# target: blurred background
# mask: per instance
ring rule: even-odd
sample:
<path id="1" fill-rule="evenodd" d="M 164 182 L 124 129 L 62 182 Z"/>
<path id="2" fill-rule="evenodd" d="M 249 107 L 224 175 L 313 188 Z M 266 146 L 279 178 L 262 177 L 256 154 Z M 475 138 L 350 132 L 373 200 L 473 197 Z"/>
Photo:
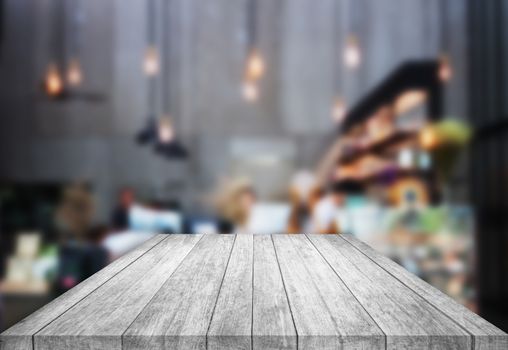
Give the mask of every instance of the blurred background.
<path id="1" fill-rule="evenodd" d="M 0 0 L 0 330 L 5 329 L 157 233 L 352 233 L 470 309 L 508 331 L 508 176 L 508 71 L 503 67 L 508 51 L 508 2 L 501 0 L 320 0 L 109 0 Z"/>

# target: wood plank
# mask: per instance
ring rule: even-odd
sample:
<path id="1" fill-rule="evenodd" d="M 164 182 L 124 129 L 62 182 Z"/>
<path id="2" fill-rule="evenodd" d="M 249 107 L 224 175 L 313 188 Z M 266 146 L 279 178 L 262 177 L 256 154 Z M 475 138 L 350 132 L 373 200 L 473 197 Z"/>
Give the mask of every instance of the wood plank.
<path id="1" fill-rule="evenodd" d="M 212 318 L 207 336 L 208 349 L 251 349 L 252 316 L 253 266 L 253 235 L 237 235 L 228 265 L 220 291 Z"/>
<path id="2" fill-rule="evenodd" d="M 451 318 L 470 333 L 474 338 L 474 348 L 483 350 L 486 349 L 508 349 L 508 335 L 490 323 L 458 303 L 451 298 L 409 272 L 399 265 L 381 254 L 366 244 L 349 235 L 341 235 L 341 237 L 366 256 L 389 273 L 395 278 L 408 287 Z"/>
<path id="3" fill-rule="evenodd" d="M 254 238 L 253 301 L 253 322 L 252 327 L 253 349 L 297 349 L 297 339 L 296 332 L 283 282 L 272 239 L 269 235 L 255 235 Z"/>
<path id="4" fill-rule="evenodd" d="M 345 240 L 338 235 L 308 235 L 309 238 L 341 279 L 379 326 L 385 334 L 387 349 L 412 348 L 424 349 L 429 348 L 463 349 L 470 348 L 472 340 L 469 334 L 452 320 L 410 289 L 401 283 L 363 254 L 354 248 Z"/>
<path id="5" fill-rule="evenodd" d="M 204 349 L 206 345 L 206 336 L 235 238 L 235 235 L 215 235 L 209 234 L 204 237 L 167 282 L 163 286 L 128 329 L 123 336 L 124 349 Z"/>
<path id="6" fill-rule="evenodd" d="M 298 349 L 305 349 L 370 348 L 385 348 L 385 338 L 383 333 L 311 243 L 305 235 L 274 235 L 272 236 L 286 289 L 298 336 Z"/>
<path id="7" fill-rule="evenodd" d="M 202 237 L 195 235 L 169 235 L 168 237 L 102 286 L 89 295 L 34 336 L 35 350 L 73 349 L 122 349 L 121 336 L 155 294 L 176 269 L 180 263 Z"/>
<path id="8" fill-rule="evenodd" d="M 33 350 L 32 336 L 95 290 L 121 271 L 127 267 L 167 237 L 166 235 L 158 235 L 145 242 L 137 248 L 119 258 L 100 271 L 87 279 L 75 287 L 27 317 L 0 335 L 0 350 Z"/>

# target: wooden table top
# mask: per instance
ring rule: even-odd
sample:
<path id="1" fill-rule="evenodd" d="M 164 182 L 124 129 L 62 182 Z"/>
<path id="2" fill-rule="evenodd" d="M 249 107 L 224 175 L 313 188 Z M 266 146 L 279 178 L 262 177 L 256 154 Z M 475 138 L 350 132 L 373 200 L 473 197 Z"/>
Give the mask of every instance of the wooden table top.
<path id="1" fill-rule="evenodd" d="M 158 235 L 118 260 L 3 333 L 0 337 L 0 349 L 53 350 L 66 349 L 360 349 L 402 348 L 421 349 L 508 349 L 508 335 L 350 235 L 282 235 Z"/>

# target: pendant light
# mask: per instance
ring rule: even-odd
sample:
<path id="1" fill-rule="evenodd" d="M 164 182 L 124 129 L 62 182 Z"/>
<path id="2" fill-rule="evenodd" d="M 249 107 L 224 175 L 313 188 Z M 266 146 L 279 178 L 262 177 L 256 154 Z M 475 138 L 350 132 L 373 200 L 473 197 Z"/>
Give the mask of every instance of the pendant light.
<path id="1" fill-rule="evenodd" d="M 155 45 L 151 45 L 146 48 L 146 49 L 143 62 L 143 67 L 144 71 L 147 76 L 152 77 L 156 76 L 159 72 L 160 68 L 160 59 L 157 47 Z"/>
<path id="2" fill-rule="evenodd" d="M 361 51 L 358 37 L 354 34 L 354 30 L 353 26 L 356 14 L 350 0 L 347 0 L 345 3 L 347 7 L 345 12 L 346 16 L 350 16 L 347 20 L 348 24 L 348 29 L 349 33 L 347 36 L 344 49 L 343 56 L 344 63 L 347 68 L 351 70 L 356 70 L 360 66 L 362 58 L 361 57 Z"/>
<path id="3" fill-rule="evenodd" d="M 332 108 L 332 118 L 337 124 L 341 124 L 344 120 L 345 117 L 347 113 L 347 107 L 345 102 L 342 98 L 338 97 L 336 97 Z"/>
<path id="4" fill-rule="evenodd" d="M 56 63 L 53 62 L 48 65 L 44 82 L 44 89 L 49 98 L 55 98 L 61 95 L 63 91 L 63 82 L 61 74 Z"/>
<path id="5" fill-rule="evenodd" d="M 359 45 L 358 40 L 356 36 L 350 33 L 346 41 L 346 46 L 344 50 L 344 62 L 347 68 L 354 70 L 360 66 L 361 62 L 361 54 Z"/>
<path id="6" fill-rule="evenodd" d="M 246 77 L 251 80 L 256 81 L 260 79 L 263 75 L 265 70 L 265 65 L 263 59 L 257 49 L 254 46 L 250 51 L 247 61 L 246 70 Z"/>
<path id="7" fill-rule="evenodd" d="M 250 79 L 246 78 L 243 83 L 242 90 L 244 98 L 249 102 L 254 102 L 258 100 L 259 96 L 259 91 L 257 82 Z"/>
<path id="8" fill-rule="evenodd" d="M 163 0 L 162 14 L 164 19 L 163 24 L 163 30 L 161 34 L 161 44 L 163 56 L 161 62 L 161 75 L 162 111 L 158 120 L 157 141 L 155 145 L 155 151 L 168 159 L 184 159 L 188 157 L 188 151 L 177 139 L 175 133 L 175 111 L 172 107 L 171 84 L 172 77 L 170 68 L 170 34 L 172 31 L 170 18 L 171 12 L 170 10 L 171 0 Z"/>
<path id="9" fill-rule="evenodd" d="M 247 25 L 248 47 L 244 70 L 244 80 L 242 86 L 242 93 L 246 101 L 251 102 L 257 101 L 259 97 L 259 81 L 265 73 L 265 64 L 262 56 L 257 47 L 257 0 L 248 0 L 246 11 Z"/>
<path id="10" fill-rule="evenodd" d="M 441 53 L 438 60 L 439 67 L 438 68 L 438 76 L 439 80 L 443 83 L 448 83 L 453 77 L 453 70 L 450 58 L 446 51 L 448 40 L 447 36 L 448 30 L 448 9 L 446 1 L 441 2 L 441 13 L 443 17 L 443 26 L 441 30 L 440 44 L 441 48 Z"/>
<path id="11" fill-rule="evenodd" d="M 52 20 L 52 29 L 50 43 L 50 49 L 52 57 L 50 62 L 47 66 L 43 82 L 43 87 L 44 91 L 48 97 L 54 99 L 62 96 L 64 89 L 64 84 L 61 72 L 58 64 L 63 61 L 63 32 L 62 28 L 63 22 L 63 5 L 60 0 L 53 0 L 53 9 L 51 12 L 54 16 Z"/>
<path id="12" fill-rule="evenodd" d="M 145 124 L 144 128 L 140 130 L 136 136 L 137 142 L 142 145 L 147 144 L 153 147 L 154 151 L 158 154 L 169 159 L 185 159 L 188 155 L 188 151 L 176 138 L 174 126 L 174 122 L 171 108 L 170 83 L 171 76 L 169 66 L 169 34 L 171 31 L 169 18 L 170 14 L 170 0 L 164 0 L 160 2 L 163 6 L 161 11 L 156 11 L 156 5 L 155 0 L 148 0 L 147 4 L 148 24 L 147 32 L 148 44 L 143 65 L 144 71 L 148 79 L 149 116 Z M 156 34 L 156 21 L 161 15 L 164 19 L 163 24 L 163 29 L 158 37 Z M 157 40 L 161 47 L 162 56 L 160 57 Z M 159 97 L 160 101 L 156 98 Z"/>
<path id="13" fill-rule="evenodd" d="M 159 72 L 160 68 L 160 59 L 158 49 L 155 43 L 156 30 L 155 23 L 156 12 L 156 8 L 155 0 L 147 0 L 147 19 L 148 23 L 147 30 L 147 38 L 148 44 L 145 50 L 143 62 L 143 68 L 144 72 L 148 77 L 152 77 L 156 76 Z"/>
<path id="14" fill-rule="evenodd" d="M 168 144 L 174 141 L 174 133 L 173 124 L 171 119 L 172 115 L 171 106 L 170 79 L 172 79 L 170 71 L 170 47 L 169 43 L 170 33 L 172 32 L 169 17 L 171 13 L 170 8 L 170 0 L 163 0 L 163 7 L 162 12 L 164 20 L 163 23 L 163 29 L 160 38 L 163 54 L 161 81 L 162 105 L 162 112 L 158 124 L 158 142 L 162 144 Z"/>
<path id="15" fill-rule="evenodd" d="M 156 35 L 156 7 L 155 0 L 146 0 L 146 21 L 147 25 L 146 30 L 146 36 L 147 44 L 142 66 L 144 72 L 147 77 L 147 88 L 148 116 L 145 125 L 136 135 L 136 140 L 140 145 L 148 144 L 152 144 L 156 142 L 158 137 L 158 119 L 156 115 L 155 107 L 157 103 L 156 98 L 156 76 L 158 73 L 158 53 L 156 49 L 155 37 Z"/>
<path id="16" fill-rule="evenodd" d="M 81 39 L 81 28 L 84 17 L 82 7 L 81 0 L 74 0 L 68 3 L 72 6 L 71 11 L 71 19 L 70 42 L 70 59 L 67 65 L 66 79 L 69 85 L 73 87 L 76 87 L 82 84 L 83 80 L 83 74 L 79 58 Z"/>
<path id="17" fill-rule="evenodd" d="M 449 57 L 445 54 L 440 55 L 439 64 L 439 72 L 438 70 L 439 80 L 443 83 L 447 83 L 451 80 L 453 76 L 453 72 Z"/>
<path id="18" fill-rule="evenodd" d="M 332 104 L 331 113 L 332 120 L 337 124 L 341 124 L 346 116 L 347 110 L 345 101 L 343 97 L 341 97 L 340 93 L 341 87 L 342 89 L 341 82 L 344 75 L 342 72 L 342 66 L 341 62 L 337 62 L 337 57 L 340 57 L 337 54 L 336 48 L 334 47 L 332 59 L 333 73 L 333 88 L 335 97 Z M 339 33 L 342 31 L 339 25 L 339 20 L 341 12 L 340 6 L 340 2 L 336 1 L 334 4 L 334 19 L 333 33 L 334 43 L 338 42 Z"/>

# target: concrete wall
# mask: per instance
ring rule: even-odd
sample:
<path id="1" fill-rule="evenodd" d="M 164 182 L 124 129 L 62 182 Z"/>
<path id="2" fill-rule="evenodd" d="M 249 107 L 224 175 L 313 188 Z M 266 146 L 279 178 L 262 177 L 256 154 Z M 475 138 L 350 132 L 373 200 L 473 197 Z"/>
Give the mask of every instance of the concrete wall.
<path id="1" fill-rule="evenodd" d="M 82 36 L 81 58 L 86 75 L 83 89 L 104 93 L 108 98 L 100 104 L 77 101 L 62 103 L 48 102 L 38 90 L 47 62 L 51 59 L 52 7 L 55 0 L 4 0 L 4 30 L 0 52 L 0 177 L 6 181 L 65 181 L 86 178 L 95 185 L 99 194 L 99 213 L 105 218 L 114 192 L 122 185 L 135 185 L 151 196 L 178 196 L 191 204 L 219 178 L 236 168 L 230 146 L 231 141 L 259 139 L 274 143 L 283 142 L 295 150 L 289 168 L 313 167 L 328 144 L 332 127 L 330 109 L 337 77 L 344 96 L 352 104 L 405 59 L 436 57 L 443 50 L 450 52 L 456 75 L 447 90 L 446 111 L 451 115 L 462 117 L 466 115 L 466 21 L 465 6 L 462 1 L 408 0 L 259 0 L 258 35 L 259 45 L 267 63 L 267 71 L 261 85 L 261 100 L 253 106 L 242 100 L 240 86 L 247 43 L 246 16 L 247 0 L 170 0 L 171 45 L 170 66 L 170 100 L 179 136 L 193 154 L 188 162 L 169 162 L 136 145 L 133 136 L 143 124 L 148 113 L 147 82 L 141 69 L 143 50 L 146 43 L 146 3 L 142 0 L 81 0 L 85 15 Z M 358 34 L 363 55 L 363 65 L 356 73 L 341 69 L 341 48 L 347 33 L 351 30 Z"/>

